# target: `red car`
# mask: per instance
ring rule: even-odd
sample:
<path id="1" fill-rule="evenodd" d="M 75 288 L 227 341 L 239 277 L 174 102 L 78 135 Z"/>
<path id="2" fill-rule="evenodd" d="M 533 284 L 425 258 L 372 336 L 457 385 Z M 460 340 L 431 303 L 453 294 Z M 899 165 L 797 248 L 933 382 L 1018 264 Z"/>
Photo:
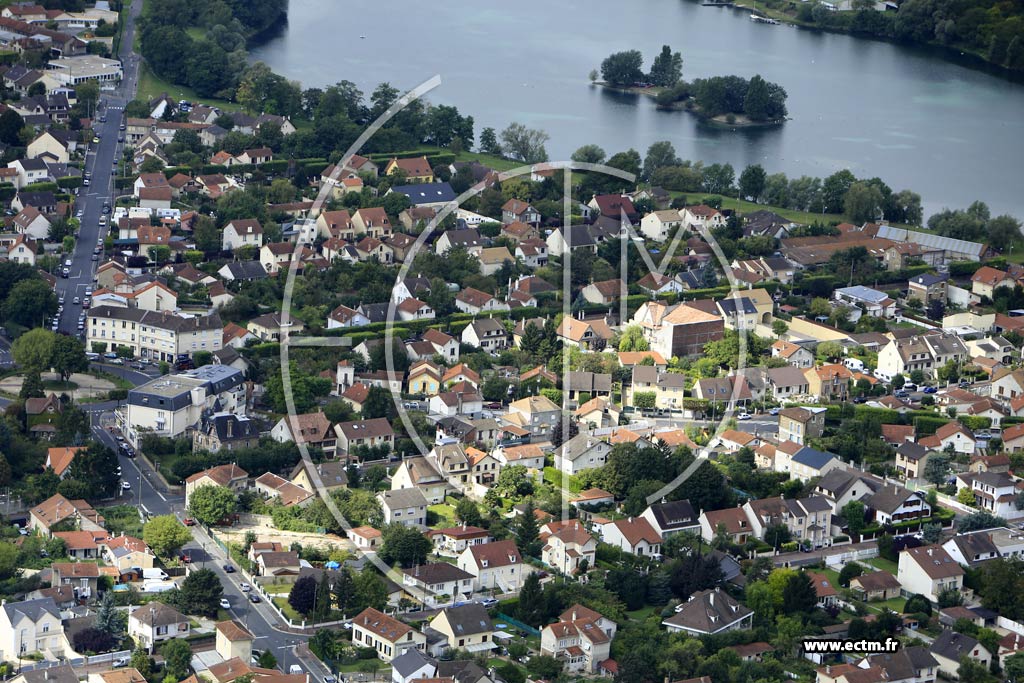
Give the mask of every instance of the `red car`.
<path id="1" fill-rule="evenodd" d="M 194 526 L 195 524 L 195 520 L 191 518 L 184 518 L 183 522 L 185 526 Z"/>
<path id="2" fill-rule="evenodd" d="M 183 554 L 180 559 L 185 564 L 190 564 L 191 560 L 190 555 L 186 554 Z"/>

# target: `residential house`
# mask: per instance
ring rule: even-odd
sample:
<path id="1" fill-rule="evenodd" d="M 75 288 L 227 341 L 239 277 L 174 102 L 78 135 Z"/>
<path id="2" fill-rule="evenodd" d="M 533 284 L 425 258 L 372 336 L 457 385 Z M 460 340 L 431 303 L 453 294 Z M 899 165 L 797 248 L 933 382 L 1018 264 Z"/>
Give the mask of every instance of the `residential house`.
<path id="1" fill-rule="evenodd" d="M 511 309 L 506 302 L 502 302 L 493 295 L 470 287 L 468 287 L 458 292 L 455 298 L 455 306 L 459 311 L 476 315 L 490 311 L 506 311 Z"/>
<path id="2" fill-rule="evenodd" d="M 883 292 L 860 285 L 834 289 L 833 296 L 837 303 L 858 309 L 870 317 L 891 318 L 896 314 L 896 302 Z"/>
<path id="3" fill-rule="evenodd" d="M 128 633 L 139 647 L 152 650 L 156 648 L 159 643 L 174 638 L 184 638 L 190 634 L 190 620 L 174 608 L 159 602 L 151 602 L 137 608 L 131 612 L 128 622 Z"/>
<path id="4" fill-rule="evenodd" d="M 581 606 L 574 606 L 555 623 L 546 625 L 541 632 L 540 653 L 544 656 L 552 657 L 562 663 L 563 669 L 570 675 L 610 673 L 611 668 L 618 668 L 610 658 L 610 647 L 615 631 L 610 634 L 600 626 L 601 615 Z M 595 614 L 599 619 L 592 618 Z"/>
<path id="5" fill-rule="evenodd" d="M 425 605 L 436 606 L 467 598 L 473 593 L 473 575 L 447 562 L 434 562 L 436 563 L 419 564 L 402 570 L 402 585 L 412 588 L 418 591 Z"/>
<path id="6" fill-rule="evenodd" d="M 672 535 L 683 532 L 695 534 L 700 534 L 700 523 L 693 507 L 688 500 L 680 500 L 676 501 L 655 503 L 648 506 L 640 516 L 649 522 L 660 538 L 665 539 Z"/>
<path id="7" fill-rule="evenodd" d="M 887 600 L 900 597 L 901 591 L 901 583 L 890 572 L 880 570 L 863 574 L 850 580 L 850 588 L 864 600 L 868 601 L 877 600 Z"/>
<path id="8" fill-rule="evenodd" d="M 259 249 L 263 244 L 263 228 L 257 219 L 237 219 L 229 222 L 224 228 L 222 234 L 222 251 L 232 251 L 243 246 L 253 246 Z"/>
<path id="9" fill-rule="evenodd" d="M 827 364 L 820 366 L 809 368 L 804 371 L 804 375 L 808 382 L 808 393 L 821 401 L 836 402 L 846 401 L 849 397 L 849 388 L 852 378 L 851 370 L 840 364 Z"/>
<path id="10" fill-rule="evenodd" d="M 923 476 L 924 468 L 931 451 L 920 444 L 909 441 L 905 441 L 896 448 L 895 463 L 895 469 L 902 475 L 904 479 L 910 481 L 919 479 Z"/>
<path id="11" fill-rule="evenodd" d="M 238 492 L 248 487 L 248 473 L 235 463 L 216 466 L 193 474 L 186 478 L 185 487 L 186 509 L 188 505 L 188 501 L 192 493 L 204 486 L 220 486 Z"/>
<path id="12" fill-rule="evenodd" d="M 37 531 L 47 536 L 52 536 L 51 528 L 67 520 L 72 520 L 77 526 L 80 531 L 105 531 L 105 519 L 84 500 L 70 500 L 58 493 L 46 500 L 30 508 L 28 512 L 28 528 L 33 531 Z"/>
<path id="13" fill-rule="evenodd" d="M 503 418 L 509 423 L 527 430 L 536 437 L 548 438 L 552 429 L 557 421 L 561 419 L 562 413 L 561 408 L 543 395 L 538 395 L 520 399 L 509 404 L 508 411 Z"/>
<path id="14" fill-rule="evenodd" d="M 941 545 L 927 545 L 913 548 L 907 548 L 900 553 L 897 577 L 906 594 L 922 594 L 934 603 L 938 603 L 938 595 L 944 591 L 962 591 L 964 570 Z"/>
<path id="15" fill-rule="evenodd" d="M 541 216 L 539 212 L 527 202 L 513 198 L 507 201 L 502 207 L 502 223 L 506 226 L 517 222 L 533 226 L 539 225 L 541 220 Z"/>
<path id="16" fill-rule="evenodd" d="M 792 365 L 779 368 L 770 368 L 765 371 L 765 379 L 767 387 L 771 392 L 771 397 L 778 401 L 792 400 L 809 393 L 809 381 L 802 370 Z"/>
<path id="17" fill-rule="evenodd" d="M 591 304 L 608 305 L 617 302 L 623 298 L 626 292 L 626 287 L 622 280 L 618 279 L 612 279 L 599 282 L 592 282 L 582 288 L 581 295 L 585 301 Z"/>
<path id="18" fill-rule="evenodd" d="M 386 163 L 383 171 L 384 175 L 391 175 L 397 173 L 401 173 L 410 184 L 435 183 L 435 176 L 428 160 L 425 156 L 410 158 L 393 158 Z"/>
<path id="19" fill-rule="evenodd" d="M 403 489 L 380 492 L 377 496 L 382 508 L 385 524 L 398 523 L 415 528 L 426 529 L 426 510 L 428 503 L 422 491 L 417 488 L 407 488 Z"/>
<path id="20" fill-rule="evenodd" d="M 426 638 L 423 634 L 404 623 L 373 608 L 368 608 L 352 619 L 352 641 L 356 646 L 375 649 L 379 658 L 387 663 L 409 649 L 425 650 Z"/>
<path id="21" fill-rule="evenodd" d="M 706 542 L 713 542 L 718 535 L 722 534 L 731 542 L 738 545 L 742 545 L 754 534 L 754 530 L 745 510 L 741 507 L 702 512 L 698 517 L 701 536 Z"/>
<path id="22" fill-rule="evenodd" d="M 993 655 L 975 639 L 965 634 L 949 630 L 943 630 L 929 647 L 929 651 L 937 663 L 938 673 L 948 679 L 957 679 L 961 661 L 965 657 L 988 669 Z"/>
<path id="23" fill-rule="evenodd" d="M 35 653 L 51 653 L 54 657 L 63 654 L 65 641 L 64 632 L 60 611 L 52 597 L 17 601 L 5 601 L 0 612 L 0 658 L 6 661 L 15 661 L 18 657 Z"/>
<path id="24" fill-rule="evenodd" d="M 782 358 L 793 367 L 804 369 L 813 367 L 815 360 L 814 353 L 806 347 L 786 341 L 780 340 L 774 343 L 771 348 L 772 357 L 778 358 Z"/>
<path id="25" fill-rule="evenodd" d="M 284 417 L 279 420 L 271 430 L 270 437 L 279 443 L 294 442 L 301 442 L 310 447 L 319 448 L 329 457 L 333 457 L 336 447 L 336 433 L 332 430 L 330 422 L 321 411 L 316 412 Z"/>
<path id="26" fill-rule="evenodd" d="M 556 336 L 565 345 L 571 345 L 583 351 L 596 351 L 603 350 L 614 335 L 606 320 L 602 318 L 585 320 L 571 317 L 564 317 L 556 330 Z"/>
<path id="27" fill-rule="evenodd" d="M 873 516 L 874 521 L 882 525 L 887 525 L 920 519 L 929 518 L 932 512 L 931 507 L 926 501 L 925 493 L 921 491 L 912 491 L 894 484 L 882 486 L 869 495 L 861 499 L 864 504 Z"/>
<path id="28" fill-rule="evenodd" d="M 542 533 L 542 539 L 545 543 L 541 553 L 541 558 L 544 563 L 567 576 L 573 576 L 583 568 L 595 567 L 597 543 L 596 539 L 581 526 L 579 520 L 568 520 L 560 523 L 549 523 L 546 527 L 556 527 L 549 533 Z"/>
<path id="29" fill-rule="evenodd" d="M 751 628 L 754 612 L 717 587 L 693 593 L 689 600 L 678 607 L 675 615 L 661 622 L 671 634 L 680 632 L 690 635 L 701 636 L 735 630 L 746 630 Z"/>
<path id="30" fill-rule="evenodd" d="M 1008 273 L 989 266 L 983 266 L 974 273 L 971 278 L 971 292 L 978 297 L 986 297 L 992 300 L 995 289 L 1004 287 L 1012 289 L 1015 285 L 1015 281 Z"/>
<path id="31" fill-rule="evenodd" d="M 617 547 L 621 550 L 638 556 L 655 557 L 660 557 L 662 539 L 647 518 L 640 516 L 617 520 L 601 526 L 601 534 L 604 542 Z"/>
<path id="32" fill-rule="evenodd" d="M 302 566 L 297 552 L 291 551 L 270 551 L 259 553 L 256 559 L 256 574 L 260 576 L 271 577 L 281 581 L 296 581 Z"/>
<path id="33" fill-rule="evenodd" d="M 810 439 L 821 437 L 823 432 L 825 412 L 824 408 L 807 408 L 796 407 L 779 410 L 779 417 L 778 438 L 783 441 L 790 441 L 803 445 Z"/>
<path id="34" fill-rule="evenodd" d="M 427 457 L 418 455 L 404 458 L 391 477 L 391 487 L 392 491 L 415 488 L 419 490 L 431 505 L 443 503 L 449 487 L 446 479 Z"/>
<path id="35" fill-rule="evenodd" d="M 909 278 L 907 300 L 915 299 L 922 302 L 926 306 L 934 301 L 941 301 L 944 305 L 947 300 L 947 283 L 949 279 L 949 273 L 941 273 L 935 274 L 928 273 Z"/>
<path id="36" fill-rule="evenodd" d="M 463 329 L 461 336 L 462 343 L 492 353 L 499 351 L 507 347 L 509 339 L 504 324 L 500 319 L 490 318 L 480 318 L 474 320 Z"/>
<path id="37" fill-rule="evenodd" d="M 582 432 L 562 444 L 555 455 L 555 467 L 564 474 L 574 475 L 584 470 L 602 467 L 607 462 L 607 458 L 612 446 L 606 441 L 597 438 L 586 432 Z"/>
<path id="38" fill-rule="evenodd" d="M 950 447 L 957 453 L 972 455 L 976 449 L 977 441 L 972 432 L 964 427 L 959 421 L 953 420 L 938 428 L 933 435 L 919 439 L 918 443 L 922 446 L 931 450 L 940 451 Z"/>
<path id="39" fill-rule="evenodd" d="M 499 589 L 505 592 L 517 591 L 525 578 L 522 557 L 513 540 L 506 540 L 467 547 L 458 557 L 457 566 L 474 576 L 474 590 L 479 591 Z"/>
<path id="40" fill-rule="evenodd" d="M 683 224 L 679 210 L 657 210 L 647 214 L 640 220 L 640 232 L 649 239 L 659 242 L 665 241 L 679 229 Z"/>
<path id="41" fill-rule="evenodd" d="M 430 620 L 429 627 L 446 637 L 449 649 L 480 653 L 492 650 L 497 647 L 494 637 L 494 628 L 486 608 L 478 603 L 473 602 L 444 608 Z"/>
<path id="42" fill-rule="evenodd" d="M 215 629 L 215 650 L 220 657 L 226 661 L 237 658 L 243 662 L 249 662 L 252 656 L 252 645 L 256 637 L 238 622 L 233 620 L 217 622 Z"/>

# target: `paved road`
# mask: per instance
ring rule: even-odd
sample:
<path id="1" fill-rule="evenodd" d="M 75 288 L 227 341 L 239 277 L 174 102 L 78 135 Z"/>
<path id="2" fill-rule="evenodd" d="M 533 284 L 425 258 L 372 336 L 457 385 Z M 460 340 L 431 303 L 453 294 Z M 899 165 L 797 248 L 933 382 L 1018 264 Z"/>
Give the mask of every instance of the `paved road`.
<path id="1" fill-rule="evenodd" d="M 134 0 L 128 14 L 122 39 L 120 56 L 125 76 L 115 91 L 102 91 L 93 124 L 93 133 L 101 138 L 98 144 L 89 143 L 84 169 L 91 174 L 90 187 L 81 187 L 77 205 L 82 214 L 79 237 L 72 255 L 69 278 L 58 278 L 57 293 L 65 297 L 64 309 L 59 321 L 59 331 L 73 335 L 79 333 L 78 322 L 83 311 L 82 305 L 72 303 L 75 297 L 84 298 L 86 288 L 92 286 L 94 274 L 99 261 L 93 261 L 93 254 L 98 242 L 107 236 L 109 230 L 101 230 L 99 222 L 104 210 L 104 204 L 113 205 L 113 166 L 120 157 L 123 144 L 118 142 L 125 104 L 135 96 L 138 77 L 138 58 L 132 51 L 136 20 L 141 10 L 141 0 Z"/>

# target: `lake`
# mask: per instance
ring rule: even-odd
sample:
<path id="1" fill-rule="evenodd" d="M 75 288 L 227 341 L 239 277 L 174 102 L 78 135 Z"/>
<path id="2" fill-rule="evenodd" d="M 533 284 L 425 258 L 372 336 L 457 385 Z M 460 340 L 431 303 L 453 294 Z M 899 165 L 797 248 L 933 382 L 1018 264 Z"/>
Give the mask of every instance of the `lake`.
<path id="1" fill-rule="evenodd" d="M 943 207 L 963 208 L 976 198 L 987 202 L 995 213 L 1009 212 L 1024 219 L 1024 197 L 1020 179 L 1024 156 L 1024 86 L 917 50 L 853 37 L 754 23 L 744 11 L 702 6 L 691 0 L 564 0 L 555 4 L 538 0 L 504 3 L 458 0 L 432 3 L 358 0 L 291 0 L 288 23 L 251 49 L 252 57 L 310 88 L 350 79 L 368 92 L 383 80 L 405 91 L 439 73 L 443 84 L 429 95 L 430 101 L 454 105 L 475 118 L 477 135 L 485 125 L 499 130 L 515 120 L 544 130 L 552 136 L 547 146 L 551 159 L 566 159 L 580 144 L 597 143 L 610 154 L 633 147 L 643 154 L 653 141 L 671 140 L 681 158 L 733 164 L 738 174 L 747 164 L 761 163 L 770 174 L 825 176 L 844 167 L 863 177 L 879 176 L 896 191 L 907 187 L 921 193 L 927 214 Z M 588 83 L 588 74 L 611 52 L 640 48 L 647 67 L 663 43 L 682 52 L 684 78 L 731 74 L 749 77 L 757 73 L 786 87 L 791 121 L 778 128 L 734 131 L 706 127 L 686 112 L 659 112 L 649 98 L 609 92 Z"/>

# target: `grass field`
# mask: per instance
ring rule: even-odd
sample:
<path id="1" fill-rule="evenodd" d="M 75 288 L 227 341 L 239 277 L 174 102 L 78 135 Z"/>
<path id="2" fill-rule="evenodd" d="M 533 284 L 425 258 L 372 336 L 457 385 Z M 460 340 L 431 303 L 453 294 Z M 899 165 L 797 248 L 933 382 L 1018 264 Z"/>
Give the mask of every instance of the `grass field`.
<path id="1" fill-rule="evenodd" d="M 898 569 L 897 563 L 879 557 L 867 560 L 867 563 L 879 569 L 887 571 L 896 576 Z"/>
<path id="2" fill-rule="evenodd" d="M 136 98 L 141 100 L 148 101 L 160 96 L 165 93 L 176 100 L 186 100 L 192 102 L 199 101 L 210 106 L 215 106 L 226 111 L 237 111 L 242 108 L 236 103 L 214 98 L 200 97 L 190 88 L 172 84 L 157 77 L 144 63 L 140 69 L 140 73 Z"/>

